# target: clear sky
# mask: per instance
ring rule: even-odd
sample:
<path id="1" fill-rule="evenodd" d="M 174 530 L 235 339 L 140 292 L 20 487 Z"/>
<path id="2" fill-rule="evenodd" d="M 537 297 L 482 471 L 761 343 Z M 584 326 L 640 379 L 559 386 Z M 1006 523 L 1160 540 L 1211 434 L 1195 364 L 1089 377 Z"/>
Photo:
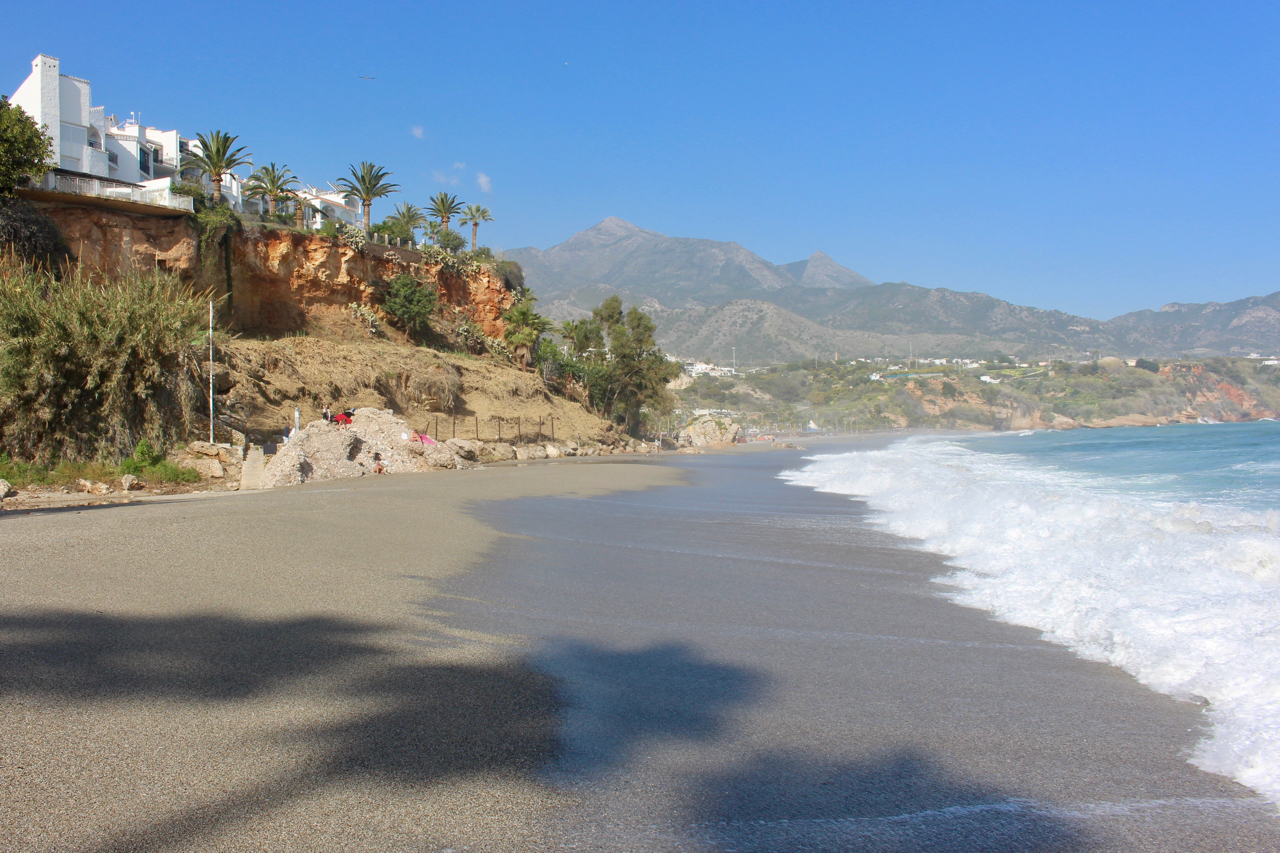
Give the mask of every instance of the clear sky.
<path id="1" fill-rule="evenodd" d="M 777 264 L 798 260 L 818 249 L 874 280 L 982 291 L 1010 301 L 1101 318 L 1169 302 L 1225 301 L 1280 290 L 1279 3 L 750 3 L 238 3 L 116 6 L 65 0 L 57 4 L 11 3 L 0 43 L 0 92 L 13 93 L 41 51 L 60 58 L 63 72 L 92 81 L 95 106 L 187 135 L 219 129 L 238 134 L 258 163 L 285 163 L 306 182 L 323 185 L 363 159 L 389 168 L 404 192 L 374 205 L 375 221 L 404 199 L 423 206 L 440 188 L 491 208 L 495 221 L 480 228 L 482 240 L 496 249 L 553 245 L 611 215 L 669 235 L 735 241 Z"/>

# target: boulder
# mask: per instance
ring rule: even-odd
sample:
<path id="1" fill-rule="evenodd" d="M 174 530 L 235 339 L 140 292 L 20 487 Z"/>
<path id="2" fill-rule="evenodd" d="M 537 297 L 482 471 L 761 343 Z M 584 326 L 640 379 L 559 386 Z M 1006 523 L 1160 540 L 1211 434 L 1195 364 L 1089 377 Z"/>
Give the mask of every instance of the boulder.
<path id="1" fill-rule="evenodd" d="M 222 464 L 215 456 L 214 458 L 196 457 L 185 457 L 177 464 L 180 468 L 196 470 L 202 478 L 221 479 L 225 477 L 226 473 Z"/>
<path id="2" fill-rule="evenodd" d="M 479 459 L 484 448 L 484 444 L 482 442 L 456 438 L 452 438 L 445 441 L 444 444 L 448 445 L 458 456 L 469 461 L 475 461 Z"/>
<path id="3" fill-rule="evenodd" d="M 105 495 L 110 494 L 113 490 L 108 484 L 100 482 L 81 479 L 77 479 L 77 485 L 80 491 L 96 495 Z"/>
<path id="4" fill-rule="evenodd" d="M 686 446 L 703 447 L 734 443 L 743 429 L 731 420 L 708 415 L 703 415 L 686 424 L 679 433 L 679 444 Z"/>
<path id="5" fill-rule="evenodd" d="M 0 499 L 16 496 L 17 492 L 12 486 L 10 482 L 0 478 Z"/>
<path id="6" fill-rule="evenodd" d="M 236 445 L 226 446 L 218 445 L 218 458 L 221 463 L 232 465 L 243 463 L 245 449 L 243 445 Z"/>
<path id="7" fill-rule="evenodd" d="M 144 488 L 144 484 L 135 476 L 131 474 L 126 474 L 121 479 L 121 486 L 124 491 L 135 491 Z"/>
<path id="8" fill-rule="evenodd" d="M 689 446 L 680 448 L 677 452 L 683 454 L 704 454 L 706 451 L 700 447 Z"/>
<path id="9" fill-rule="evenodd" d="M 545 445 L 545 452 L 546 458 L 550 458 L 552 459 L 559 458 L 562 454 L 559 448 L 551 444 Z"/>
<path id="10" fill-rule="evenodd" d="M 516 450 L 510 444 L 503 442 L 491 442 L 485 444 L 484 449 L 483 460 L 490 462 L 507 461 L 517 458 Z"/>
<path id="11" fill-rule="evenodd" d="M 203 441 L 198 440 L 188 443 L 184 449 L 185 456 L 194 457 L 218 458 L 220 454 L 219 446 Z"/>

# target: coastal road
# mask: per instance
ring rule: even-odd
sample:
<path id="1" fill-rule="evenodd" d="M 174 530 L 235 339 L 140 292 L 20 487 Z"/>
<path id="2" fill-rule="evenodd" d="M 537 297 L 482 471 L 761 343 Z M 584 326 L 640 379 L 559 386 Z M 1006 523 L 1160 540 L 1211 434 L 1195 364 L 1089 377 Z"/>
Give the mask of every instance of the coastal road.
<path id="1" fill-rule="evenodd" d="M 645 462 L 542 465 L 317 484 L 272 492 L 0 516 L 0 850 L 47 851 L 612 851 L 1280 851 L 1280 818 L 1248 789 L 1190 766 L 1186 759 L 1205 729 L 1202 708 L 1154 694 L 1126 675 L 945 600 L 942 562 L 869 525 L 861 503 L 782 484 L 777 470 L 803 463 L 800 452 L 746 452 Z"/>

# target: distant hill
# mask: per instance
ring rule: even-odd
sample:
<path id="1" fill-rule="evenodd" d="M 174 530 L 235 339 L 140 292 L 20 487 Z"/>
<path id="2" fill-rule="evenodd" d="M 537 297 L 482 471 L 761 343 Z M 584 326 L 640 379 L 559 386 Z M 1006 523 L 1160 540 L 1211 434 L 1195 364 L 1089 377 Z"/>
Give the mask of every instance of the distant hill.
<path id="1" fill-rule="evenodd" d="M 666 236 L 612 217 L 550 249 L 523 248 L 505 253 L 505 257 L 520 262 L 544 312 L 558 320 L 581 316 L 613 292 L 651 312 L 657 321 L 659 341 L 665 349 L 681 356 L 727 362 L 736 350 L 739 363 L 768 363 L 840 355 L 986 355 L 1002 352 L 1029 358 L 1080 358 L 1092 354 L 1162 357 L 1280 351 L 1280 293 L 1228 303 L 1170 304 L 1157 311 L 1140 311 L 1105 321 L 1013 304 L 981 293 L 917 287 L 904 282 L 876 284 L 818 251 L 805 260 L 775 266 L 736 243 Z"/>
<path id="2" fill-rule="evenodd" d="M 845 288 L 866 286 L 873 283 L 818 251 L 806 260 L 783 266 L 771 264 L 736 243 L 690 238 L 674 238 L 644 229 L 612 216 L 602 222 L 545 251 L 528 247 L 504 252 L 504 257 L 522 264 L 527 281 L 543 299 L 560 297 L 584 287 L 602 287 L 612 291 L 624 291 L 638 298 L 650 297 L 669 307 L 703 306 L 800 285 Z"/>
<path id="3" fill-rule="evenodd" d="M 1249 297 L 1228 303 L 1211 302 L 1196 304 L 1170 303 L 1157 310 L 1144 310 L 1123 315 L 1107 322 L 1107 328 L 1123 338 L 1128 349 L 1202 355 L 1259 352 L 1274 353 L 1280 349 L 1280 291 L 1266 296 Z"/>

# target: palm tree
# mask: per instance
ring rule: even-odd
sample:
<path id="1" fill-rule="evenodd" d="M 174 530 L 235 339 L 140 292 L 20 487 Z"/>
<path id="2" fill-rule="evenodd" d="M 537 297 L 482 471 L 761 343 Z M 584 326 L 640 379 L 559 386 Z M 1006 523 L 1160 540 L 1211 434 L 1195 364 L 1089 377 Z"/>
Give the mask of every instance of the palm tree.
<path id="1" fill-rule="evenodd" d="M 426 223 L 425 230 L 425 235 L 433 244 L 437 243 L 438 238 L 441 231 L 440 223 L 434 220 L 430 220 Z"/>
<path id="2" fill-rule="evenodd" d="M 431 199 L 428 209 L 428 213 L 440 221 L 442 229 L 448 229 L 451 218 L 461 213 L 464 209 L 456 196 L 441 191 Z"/>
<path id="3" fill-rule="evenodd" d="M 525 300 L 512 307 L 502 315 L 507 324 L 504 334 L 504 338 L 512 350 L 513 355 L 520 359 L 521 369 L 527 369 L 533 362 L 532 356 L 536 349 L 540 336 L 551 328 L 551 322 L 534 311 L 532 300 Z"/>
<path id="4" fill-rule="evenodd" d="M 305 227 L 305 216 L 308 211 L 316 212 L 318 209 L 305 198 L 301 195 L 300 191 L 295 189 L 292 193 L 294 201 L 295 227 L 300 230 Z"/>
<path id="5" fill-rule="evenodd" d="M 404 202 L 397 206 L 393 214 L 387 218 L 386 222 L 405 228 L 408 232 L 411 240 L 416 240 L 416 230 L 427 225 L 428 221 L 422 209 L 408 202 Z"/>
<path id="6" fill-rule="evenodd" d="M 248 197 L 267 198 L 269 216 L 275 217 L 278 199 L 292 195 L 292 189 L 299 183 L 287 167 L 278 168 L 274 162 L 267 166 L 260 167 L 251 175 L 246 187 Z"/>
<path id="7" fill-rule="evenodd" d="M 208 175 L 212 183 L 212 195 L 211 206 L 218 206 L 221 201 L 223 177 L 237 167 L 243 165 L 248 165 L 250 155 L 244 153 L 244 147 L 232 148 L 238 137 L 219 131 L 214 131 L 207 137 L 203 134 L 196 134 L 201 151 L 190 158 L 189 163 Z"/>
<path id="8" fill-rule="evenodd" d="M 472 235 L 471 248 L 473 252 L 477 249 L 477 233 L 479 224 L 483 222 L 488 222 L 493 221 L 490 211 L 486 208 L 478 204 L 471 204 L 466 207 L 464 215 L 460 220 L 460 224 L 465 225 L 470 224 L 472 227 Z"/>
<path id="9" fill-rule="evenodd" d="M 385 182 L 385 178 L 390 177 L 391 173 L 365 160 L 358 168 L 354 165 L 350 167 L 351 179 L 341 178 L 336 182 L 344 190 L 361 201 L 363 212 L 363 225 L 366 232 L 370 231 L 370 214 L 372 201 L 398 191 L 399 185 Z"/>

